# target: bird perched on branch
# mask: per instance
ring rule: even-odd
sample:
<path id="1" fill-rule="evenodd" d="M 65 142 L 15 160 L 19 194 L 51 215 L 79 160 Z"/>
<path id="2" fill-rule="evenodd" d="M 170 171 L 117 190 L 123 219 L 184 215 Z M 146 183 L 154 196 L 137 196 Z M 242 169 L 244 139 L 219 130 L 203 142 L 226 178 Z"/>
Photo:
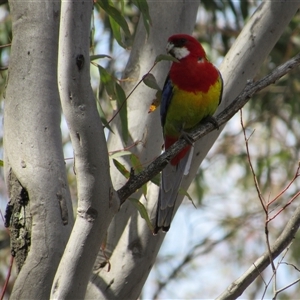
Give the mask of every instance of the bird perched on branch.
<path id="1" fill-rule="evenodd" d="M 166 150 L 182 136 L 188 140 L 190 140 L 186 131 L 192 128 L 205 118 L 212 116 L 221 102 L 223 83 L 221 75 L 217 68 L 207 60 L 206 54 L 200 43 L 194 37 L 184 34 L 178 34 L 170 37 L 167 44 L 167 52 L 177 59 L 179 62 L 173 62 L 163 88 L 160 113 Z M 161 229 L 165 232 L 169 230 L 175 204 L 183 175 L 188 173 L 193 146 L 189 145 L 176 155 L 162 172 L 161 186 L 160 188 L 154 233 L 155 234 Z"/>

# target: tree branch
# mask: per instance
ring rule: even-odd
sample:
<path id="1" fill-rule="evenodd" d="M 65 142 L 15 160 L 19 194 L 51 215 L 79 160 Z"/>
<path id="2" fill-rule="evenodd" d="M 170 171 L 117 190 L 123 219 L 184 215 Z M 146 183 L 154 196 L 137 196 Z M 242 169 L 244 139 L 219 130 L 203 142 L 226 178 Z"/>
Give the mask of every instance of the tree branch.
<path id="1" fill-rule="evenodd" d="M 216 300 L 228 300 L 237 299 L 244 291 L 263 271 L 270 263 L 270 252 L 266 251 L 261 257 L 257 259 L 249 269 L 239 278 L 230 285 Z M 272 259 L 274 260 L 291 242 L 294 238 L 297 232 L 300 225 L 300 207 L 299 205 L 295 212 L 287 224 L 282 233 L 271 248 Z"/>
<path id="2" fill-rule="evenodd" d="M 230 120 L 250 99 L 253 95 L 278 80 L 283 76 L 295 68 L 300 64 L 300 53 L 293 58 L 275 69 L 268 75 L 256 82 L 248 82 L 242 93 L 226 108 L 216 116 L 216 120 L 219 126 L 225 125 Z M 161 155 L 142 172 L 136 175 L 131 177 L 125 185 L 117 191 L 122 204 L 124 203 L 126 199 L 138 189 L 161 171 L 169 163 L 171 159 L 183 149 L 187 144 L 186 139 L 181 139 L 173 145 L 165 152 Z M 195 142 L 212 131 L 215 130 L 215 125 L 209 122 L 205 122 L 196 127 L 190 134 Z"/>

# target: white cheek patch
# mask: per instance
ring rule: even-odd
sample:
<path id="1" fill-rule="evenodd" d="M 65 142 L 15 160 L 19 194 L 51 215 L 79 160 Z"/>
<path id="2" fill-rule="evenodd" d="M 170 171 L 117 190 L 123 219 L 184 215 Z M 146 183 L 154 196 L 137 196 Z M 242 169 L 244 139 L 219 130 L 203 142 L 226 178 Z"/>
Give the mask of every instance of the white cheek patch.
<path id="1" fill-rule="evenodd" d="M 190 54 L 190 51 L 185 47 L 180 47 L 182 48 L 176 47 L 175 46 L 172 50 L 173 53 L 176 59 L 177 58 L 179 60 L 186 57 Z"/>
<path id="2" fill-rule="evenodd" d="M 174 44 L 169 42 L 168 42 L 166 47 L 166 51 L 169 53 L 172 49 L 173 47 L 174 49 Z"/>

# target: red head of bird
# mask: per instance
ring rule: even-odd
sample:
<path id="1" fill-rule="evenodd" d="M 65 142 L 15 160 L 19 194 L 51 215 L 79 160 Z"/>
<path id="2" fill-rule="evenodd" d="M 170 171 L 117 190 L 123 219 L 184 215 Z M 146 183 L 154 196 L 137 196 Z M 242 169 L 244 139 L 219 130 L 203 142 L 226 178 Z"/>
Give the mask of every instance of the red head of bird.
<path id="1" fill-rule="evenodd" d="M 178 34 L 171 36 L 168 40 L 167 46 L 166 48 L 167 52 L 179 60 L 181 60 L 187 58 L 191 59 L 193 58 L 197 60 L 195 61 L 207 60 L 205 52 L 203 48 L 199 42 L 196 39 L 189 35 L 185 34 Z"/>
<path id="2" fill-rule="evenodd" d="M 185 34 L 177 34 L 170 37 L 167 44 L 167 52 L 180 61 L 178 62 L 174 62 L 171 67 L 170 72 L 170 78 L 180 89 L 192 92 L 202 91 L 203 92 L 207 92 L 211 85 L 214 84 L 219 76 L 219 72 L 207 59 L 206 54 L 201 44 L 193 37 Z"/>

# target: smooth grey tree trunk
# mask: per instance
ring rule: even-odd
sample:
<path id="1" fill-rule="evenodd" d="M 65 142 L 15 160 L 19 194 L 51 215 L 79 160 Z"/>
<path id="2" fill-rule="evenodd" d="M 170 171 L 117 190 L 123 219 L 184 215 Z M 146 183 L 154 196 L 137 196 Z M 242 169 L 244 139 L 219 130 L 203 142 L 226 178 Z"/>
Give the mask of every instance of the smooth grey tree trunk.
<path id="1" fill-rule="evenodd" d="M 45 299 L 49 298 L 52 282 L 71 230 L 73 225 L 73 216 L 62 148 L 62 141 L 60 129 L 60 115 L 61 111 L 57 85 L 57 61 L 60 2 L 56 1 L 10 1 L 13 37 L 9 67 L 9 76 L 5 102 L 4 125 L 4 144 L 6 180 L 11 190 L 18 189 L 21 193 L 20 197 L 13 192 L 9 203 L 13 203 L 17 196 L 17 202 L 23 197 L 25 201 L 22 205 L 26 214 L 21 218 L 24 224 L 32 223 L 29 239 L 28 255 L 14 285 L 11 299 Z M 19 232 L 19 239 L 22 239 L 23 232 Z M 10 224 L 12 232 L 15 224 Z"/>
<path id="2" fill-rule="evenodd" d="M 118 210 L 120 205 L 112 186 L 109 170 L 108 152 L 103 128 L 90 82 L 90 58 L 89 54 L 90 28 L 93 2 L 89 0 L 81 1 L 62 1 L 59 47 L 58 74 L 58 82 L 63 110 L 69 128 L 74 154 L 74 166 L 77 184 L 78 202 L 76 221 L 66 248 L 55 277 L 51 297 L 55 299 L 83 299 L 96 256 L 105 238 L 108 227 L 113 217 Z"/>

